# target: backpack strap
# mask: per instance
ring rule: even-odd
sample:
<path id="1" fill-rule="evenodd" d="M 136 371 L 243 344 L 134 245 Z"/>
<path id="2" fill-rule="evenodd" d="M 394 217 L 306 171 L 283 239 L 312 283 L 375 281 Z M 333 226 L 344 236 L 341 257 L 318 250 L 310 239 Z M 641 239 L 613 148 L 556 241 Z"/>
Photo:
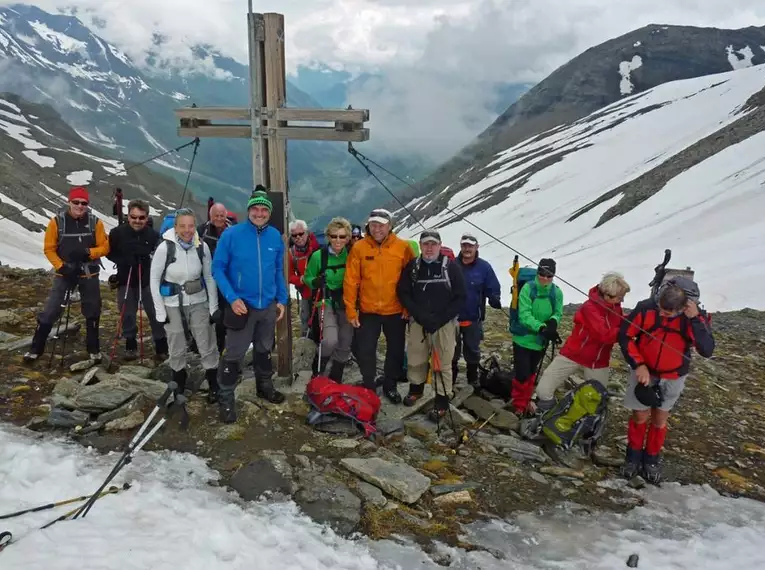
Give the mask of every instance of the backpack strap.
<path id="1" fill-rule="evenodd" d="M 168 240 L 164 240 L 166 244 L 166 258 L 164 266 L 160 278 L 160 283 L 164 285 L 166 273 L 168 266 L 176 261 L 176 244 L 172 241 Z"/>
<path id="2" fill-rule="evenodd" d="M 442 261 L 442 276 L 444 277 L 448 290 L 451 290 L 452 286 L 450 277 L 448 271 L 448 267 L 450 260 L 448 256 L 444 255 Z"/>
<path id="3" fill-rule="evenodd" d="M 326 272 L 328 266 L 329 254 L 329 246 L 321 248 L 320 261 L 321 261 L 320 266 L 320 276 L 324 276 Z"/>

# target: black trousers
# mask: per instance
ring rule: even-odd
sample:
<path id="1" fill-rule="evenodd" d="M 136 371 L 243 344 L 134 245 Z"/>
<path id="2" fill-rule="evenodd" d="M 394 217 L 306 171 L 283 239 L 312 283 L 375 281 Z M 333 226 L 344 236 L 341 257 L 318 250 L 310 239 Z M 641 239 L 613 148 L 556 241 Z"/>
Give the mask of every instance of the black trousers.
<path id="1" fill-rule="evenodd" d="M 397 379 L 401 376 L 404 362 L 407 320 L 402 319 L 401 314 L 385 315 L 363 313 L 359 315 L 360 326 L 356 331 L 356 338 L 359 367 L 362 375 L 364 386 L 374 390 L 375 386 L 377 358 L 376 354 L 379 337 L 381 332 L 384 334 L 386 342 L 386 351 L 384 367 L 384 380 L 383 389 L 388 391 L 396 388 Z"/>
<path id="2" fill-rule="evenodd" d="M 466 327 L 458 327 L 456 338 L 456 343 L 454 357 L 452 361 L 453 378 L 456 379 L 458 374 L 458 363 L 460 358 L 464 355 L 465 363 L 478 365 L 480 361 L 480 345 L 482 334 L 482 323 L 479 321 L 475 321 Z"/>
<path id="3" fill-rule="evenodd" d="M 522 383 L 531 378 L 537 371 L 539 365 L 544 355 L 544 351 L 532 350 L 513 343 L 514 368 L 516 380 Z"/>

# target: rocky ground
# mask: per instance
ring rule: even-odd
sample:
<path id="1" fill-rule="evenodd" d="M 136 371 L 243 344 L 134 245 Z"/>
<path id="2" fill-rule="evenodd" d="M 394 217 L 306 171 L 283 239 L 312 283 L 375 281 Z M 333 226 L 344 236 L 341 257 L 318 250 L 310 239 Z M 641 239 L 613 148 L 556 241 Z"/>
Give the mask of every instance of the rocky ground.
<path id="1" fill-rule="evenodd" d="M 453 413 L 458 432 L 472 432 L 482 419 L 498 412 L 476 437 L 454 450 L 457 438 L 447 425 L 440 430 L 418 410 L 384 404 L 377 422 L 381 434 L 371 442 L 342 422 L 328 428 L 337 433 L 323 433 L 305 424 L 308 407 L 301 397 L 309 375 L 304 370 L 295 378 L 277 379 L 289 399 L 280 406 L 265 404 L 256 397 L 249 369 L 238 389 L 240 420 L 228 427 L 217 422 L 217 410 L 204 402 L 204 387 L 189 395 L 190 426 L 185 432 L 175 420 L 157 434 L 146 449 L 171 449 L 199 454 L 224 476 L 222 481 L 250 500 L 267 493 L 292 497 L 310 517 L 329 523 L 341 533 L 360 531 L 376 538 L 404 534 L 416 537 L 426 548 L 433 537 L 469 548 L 460 538 L 460 525 L 474 520 L 552 506 L 567 499 L 590 508 L 624 510 L 640 504 L 641 498 L 628 485 L 613 483 L 624 450 L 627 412 L 620 404 L 628 368 L 615 351 L 612 361 L 610 420 L 608 430 L 593 462 L 571 453 L 553 458 L 542 449 L 517 436 L 518 418 L 503 408 L 504 402 L 471 394 L 471 388 L 461 389 Z M 0 420 L 42 431 L 56 431 L 104 451 L 123 448 L 163 390 L 170 373 L 166 365 L 123 363 L 108 369 L 87 363 L 77 304 L 73 305 L 71 328 L 63 368 L 58 356 L 50 369 L 48 355 L 30 367 L 21 360 L 48 288 L 49 273 L 2 268 L 0 279 Z M 685 483 L 708 484 L 723 493 L 765 500 L 765 371 L 765 314 L 755 310 L 713 315 L 718 350 L 710 361 L 694 358 L 691 381 L 670 422 L 665 464 L 666 479 Z M 490 309 L 484 346 L 509 366 L 511 346 L 504 315 Z M 108 353 L 118 317 L 114 293 L 103 287 L 102 349 Z M 294 357 L 296 371 L 306 369 L 312 356 L 310 343 L 297 343 Z M 563 320 L 563 333 L 570 327 L 572 309 Z M 354 365 L 347 373 L 351 381 L 360 377 Z"/>

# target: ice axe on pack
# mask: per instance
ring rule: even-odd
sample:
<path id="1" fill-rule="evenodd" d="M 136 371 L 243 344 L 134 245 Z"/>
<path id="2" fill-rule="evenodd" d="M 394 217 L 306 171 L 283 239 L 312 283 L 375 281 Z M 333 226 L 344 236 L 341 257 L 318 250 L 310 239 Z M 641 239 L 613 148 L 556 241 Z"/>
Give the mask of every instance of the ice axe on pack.
<path id="1" fill-rule="evenodd" d="M 671 258 L 671 249 L 665 249 L 663 262 L 658 265 L 654 268 L 655 273 L 653 278 L 649 285 L 651 288 L 651 296 L 655 298 L 666 274 L 666 268 Z"/>

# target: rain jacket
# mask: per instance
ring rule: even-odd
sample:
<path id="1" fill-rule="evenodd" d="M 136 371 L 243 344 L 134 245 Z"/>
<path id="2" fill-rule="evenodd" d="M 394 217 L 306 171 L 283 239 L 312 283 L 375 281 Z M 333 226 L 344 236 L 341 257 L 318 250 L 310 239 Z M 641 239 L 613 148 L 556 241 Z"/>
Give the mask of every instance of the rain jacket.
<path id="1" fill-rule="evenodd" d="M 343 248 L 340 253 L 336 254 L 332 252 L 330 246 L 325 246 L 312 254 L 308 262 L 305 272 L 305 282 L 311 285 L 315 279 L 320 276 L 321 270 L 321 262 L 322 254 L 325 249 L 329 252 L 325 273 L 325 277 L 327 289 L 327 297 L 332 301 L 332 305 L 339 310 L 345 310 L 345 306 L 338 306 L 342 299 L 342 295 L 345 272 L 345 268 L 349 254 L 348 248 Z M 323 304 L 325 300 L 321 299 L 318 305 Z M 315 295 L 315 290 L 311 293 Z"/>
<path id="2" fill-rule="evenodd" d="M 303 277 L 306 271 L 306 267 L 313 253 L 321 247 L 314 233 L 310 231 L 306 245 L 306 252 L 299 252 L 294 245 L 290 247 L 289 256 L 288 272 L 290 284 L 295 286 L 303 298 L 310 298 L 311 294 L 311 288 L 303 282 Z"/>
<path id="3" fill-rule="evenodd" d="M 248 220 L 225 230 L 219 240 L 212 266 L 213 275 L 219 290 L 230 304 L 239 298 L 254 309 L 265 309 L 275 301 L 285 306 L 288 299 L 286 280 L 284 274 L 284 246 L 281 235 L 277 229 L 268 225 L 260 229 Z"/>
<path id="4" fill-rule="evenodd" d="M 485 302 L 487 298 L 500 300 L 501 286 L 490 263 L 476 256 L 475 260 L 469 264 L 463 264 L 461 253 L 456 259 L 463 273 L 466 284 L 467 294 L 459 314 L 459 321 L 466 321 L 475 322 L 485 320 Z"/>
<path id="5" fill-rule="evenodd" d="M 384 315 L 402 314 L 403 308 L 397 296 L 396 287 L 404 267 L 415 257 L 409 243 L 391 232 L 382 244 L 378 244 L 370 234 L 354 245 L 348 256 L 343 288 L 347 320 L 357 319 L 359 313 L 358 304 L 361 312 Z"/>
<path id="6" fill-rule="evenodd" d="M 554 319 L 559 323 L 562 316 L 563 306 L 563 293 L 554 283 L 542 286 L 535 276 L 537 291 L 537 297 L 532 301 L 531 296 L 531 287 L 527 286 L 522 287 L 519 294 L 518 315 L 520 324 L 534 332 L 524 335 L 513 336 L 513 342 L 520 346 L 531 350 L 540 351 L 544 350 L 544 340 L 537 333 L 547 320 Z M 551 302 L 549 296 L 550 287 L 555 287 L 555 307 Z"/>
<path id="7" fill-rule="evenodd" d="M 571 334 L 560 351 L 561 355 L 586 368 L 594 369 L 605 368 L 609 366 L 611 353 L 613 345 L 617 343 L 623 313 L 622 304 L 607 304 L 600 292 L 598 285 L 590 288 L 588 300 L 577 310 L 573 320 L 573 329 Z"/>

